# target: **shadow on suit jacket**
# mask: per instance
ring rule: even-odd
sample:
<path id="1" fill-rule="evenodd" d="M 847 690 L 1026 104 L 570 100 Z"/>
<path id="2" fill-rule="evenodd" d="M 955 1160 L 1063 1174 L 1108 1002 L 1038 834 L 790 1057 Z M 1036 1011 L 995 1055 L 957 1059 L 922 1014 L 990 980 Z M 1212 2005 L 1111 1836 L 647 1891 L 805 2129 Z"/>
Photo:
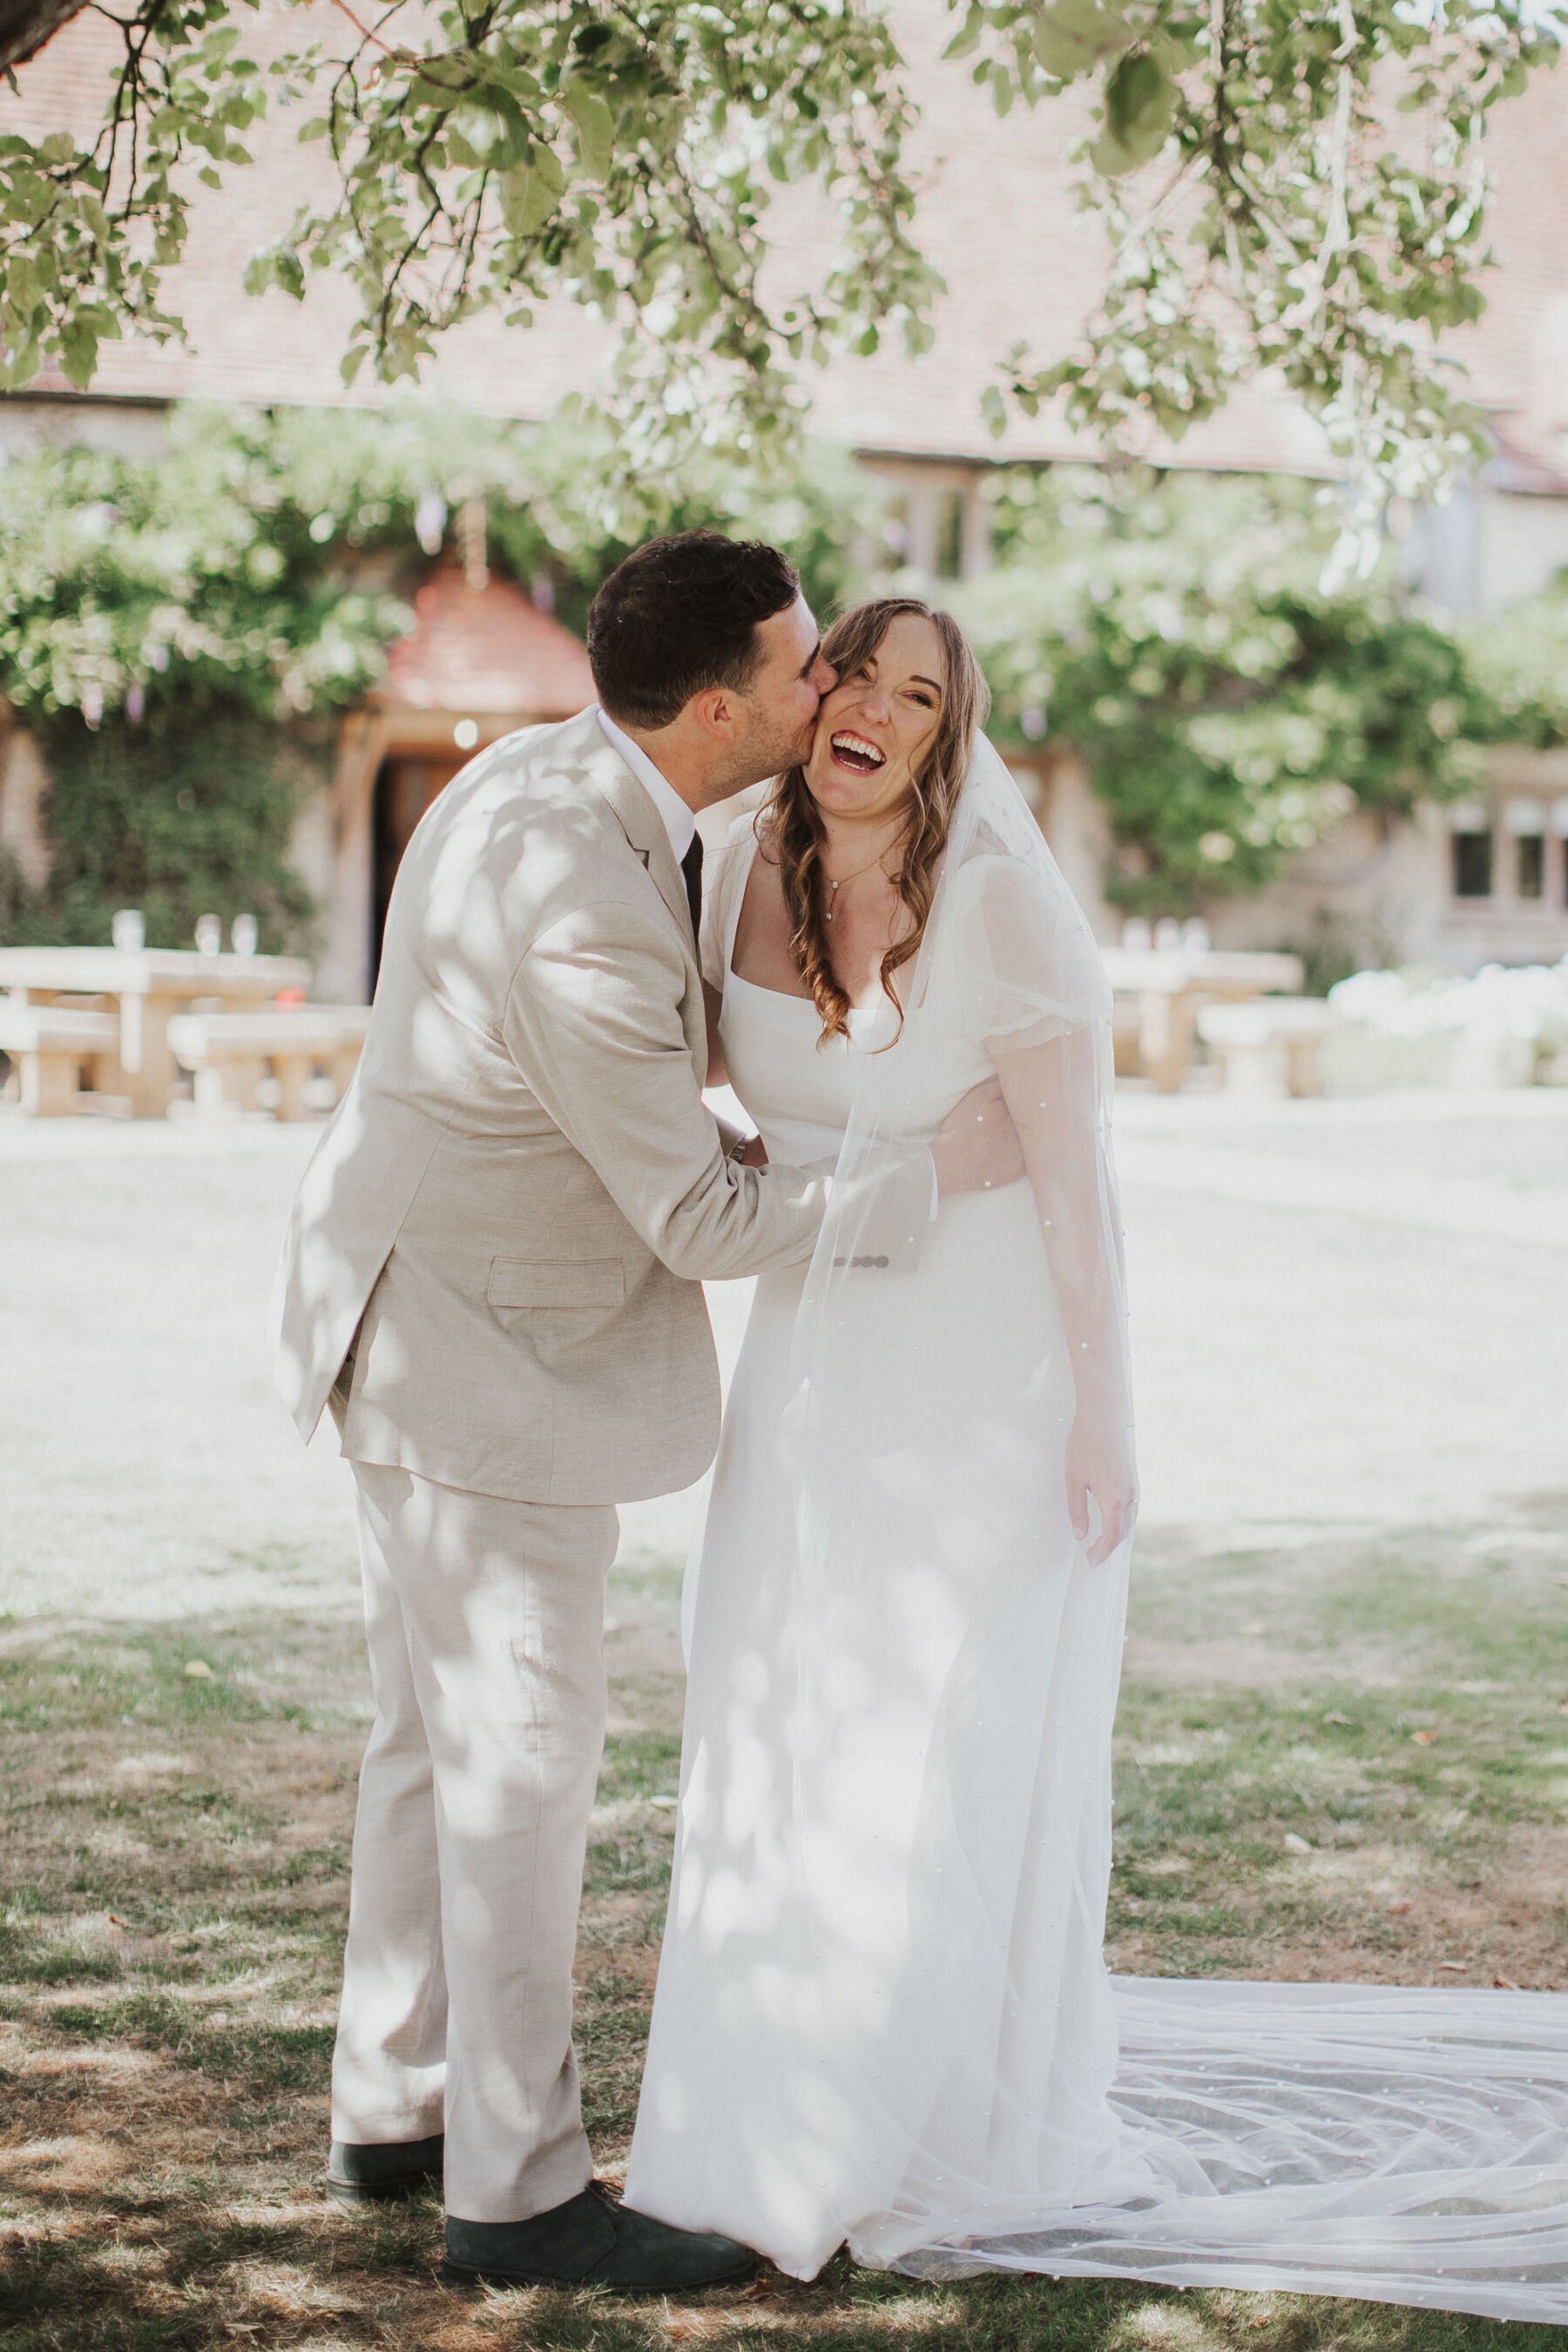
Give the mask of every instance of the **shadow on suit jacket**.
<path id="1" fill-rule="evenodd" d="M 577 1504 L 628 1501 L 679 1488 L 701 1474 L 717 1446 L 721 1392 L 700 1280 L 749 1275 L 810 1256 L 827 1200 L 823 1171 L 738 1169 L 725 1155 L 731 1138 L 701 1103 L 708 1040 L 684 881 L 655 805 L 587 711 L 563 724 L 521 730 L 488 748 L 437 799 L 414 835 L 392 893 L 373 1018 L 357 1073 L 308 1167 L 289 1218 L 273 1303 L 278 1386 L 304 1438 L 311 1435 L 353 1350 L 334 1406 L 345 1454 L 457 1486 L 521 1500 Z M 930 1211 L 930 1159 L 919 1148 L 877 1182 L 875 1228 L 892 1271 L 913 1265 Z"/>

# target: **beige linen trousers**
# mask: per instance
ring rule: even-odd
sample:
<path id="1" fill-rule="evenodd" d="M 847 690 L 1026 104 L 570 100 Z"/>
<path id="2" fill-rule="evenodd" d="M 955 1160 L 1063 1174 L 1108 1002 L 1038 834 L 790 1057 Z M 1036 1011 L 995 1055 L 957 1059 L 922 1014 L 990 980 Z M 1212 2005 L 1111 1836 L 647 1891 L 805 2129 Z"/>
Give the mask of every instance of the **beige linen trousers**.
<path id="1" fill-rule="evenodd" d="M 415 832 L 392 893 L 374 1009 L 360 1067 L 308 1169 L 289 1223 L 274 1306 L 279 1387 L 306 1439 L 331 1399 L 356 1482 L 375 1717 L 361 1778 L 349 1937 L 333 2080 L 333 2137 L 360 2143 L 420 2138 L 445 2127 L 447 2210 L 473 2221 L 516 2221 L 565 2200 L 590 2178 L 571 2040 L 571 1969 L 586 1832 L 603 1739 L 602 1591 L 616 1541 L 615 1504 L 685 1486 L 709 1465 L 718 1442 L 720 1383 L 700 1282 L 797 1262 L 811 1255 L 827 1199 L 826 1171 L 739 1169 L 700 1097 L 708 1055 L 701 991 L 684 883 L 657 809 L 588 711 L 562 725 L 521 730 L 489 748 L 447 787 Z M 919 1149 L 878 1179 L 869 1205 L 875 1249 L 893 1274 L 916 1263 L 931 1212 L 931 1157 Z"/>

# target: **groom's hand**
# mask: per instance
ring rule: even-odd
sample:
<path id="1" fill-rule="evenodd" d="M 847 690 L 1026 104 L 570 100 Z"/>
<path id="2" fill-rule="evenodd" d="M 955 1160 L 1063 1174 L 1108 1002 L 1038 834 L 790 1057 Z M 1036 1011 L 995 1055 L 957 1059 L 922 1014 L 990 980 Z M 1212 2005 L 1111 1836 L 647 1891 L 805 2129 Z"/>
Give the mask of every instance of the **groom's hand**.
<path id="1" fill-rule="evenodd" d="M 971 1089 L 950 1112 L 931 1147 L 940 1198 L 980 1189 L 997 1189 L 1019 1181 L 1026 1173 L 1022 1146 L 1005 1101 L 999 1080 L 990 1077 Z"/>

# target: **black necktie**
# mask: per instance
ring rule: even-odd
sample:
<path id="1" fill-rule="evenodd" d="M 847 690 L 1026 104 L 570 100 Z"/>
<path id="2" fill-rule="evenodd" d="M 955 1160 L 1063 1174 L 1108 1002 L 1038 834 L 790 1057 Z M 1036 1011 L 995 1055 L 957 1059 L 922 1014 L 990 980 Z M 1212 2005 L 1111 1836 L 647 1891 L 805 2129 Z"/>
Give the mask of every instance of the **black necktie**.
<path id="1" fill-rule="evenodd" d="M 701 873 L 703 859 L 703 842 L 700 833 L 695 834 L 681 863 L 691 919 L 694 940 L 700 940 L 701 904 Z"/>

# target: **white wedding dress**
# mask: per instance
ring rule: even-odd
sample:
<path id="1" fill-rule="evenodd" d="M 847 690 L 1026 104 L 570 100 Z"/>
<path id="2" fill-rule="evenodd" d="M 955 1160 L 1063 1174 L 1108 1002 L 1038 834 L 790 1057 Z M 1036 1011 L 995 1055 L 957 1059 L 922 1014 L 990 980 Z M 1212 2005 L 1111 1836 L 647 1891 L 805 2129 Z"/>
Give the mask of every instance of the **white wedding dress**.
<path id="1" fill-rule="evenodd" d="M 689 1617 L 689 1688 L 673 1885 L 626 2202 L 672 2224 L 732 2235 L 808 2279 L 845 2240 L 861 2263 L 935 2276 L 1003 2268 L 1333 2293 L 1568 2323 L 1568 2000 L 1562 1996 L 1110 1979 L 1100 1952 L 1110 1853 L 1110 1745 L 1122 1640 L 1127 1550 L 1091 1569 L 1066 1516 L 1062 1460 L 1076 1391 L 1035 1193 L 1027 1183 L 945 1201 L 912 1274 L 860 1271 L 840 1235 L 813 1266 L 761 1276 L 729 1403 Z M 975 1032 L 1061 1035 L 1100 983 L 1066 954 L 1001 986 L 993 910 L 1019 817 L 987 771 L 992 821 L 956 842 L 899 1041 L 890 1008 L 852 1015 L 852 1039 L 820 1047 L 815 1005 L 753 986 L 727 969 L 753 842 L 742 830 L 715 862 L 707 937 L 730 1080 L 776 1160 L 802 1163 L 924 1139 L 992 1064 Z M 1030 921 L 1081 926 L 1064 893 L 1035 900 Z"/>

